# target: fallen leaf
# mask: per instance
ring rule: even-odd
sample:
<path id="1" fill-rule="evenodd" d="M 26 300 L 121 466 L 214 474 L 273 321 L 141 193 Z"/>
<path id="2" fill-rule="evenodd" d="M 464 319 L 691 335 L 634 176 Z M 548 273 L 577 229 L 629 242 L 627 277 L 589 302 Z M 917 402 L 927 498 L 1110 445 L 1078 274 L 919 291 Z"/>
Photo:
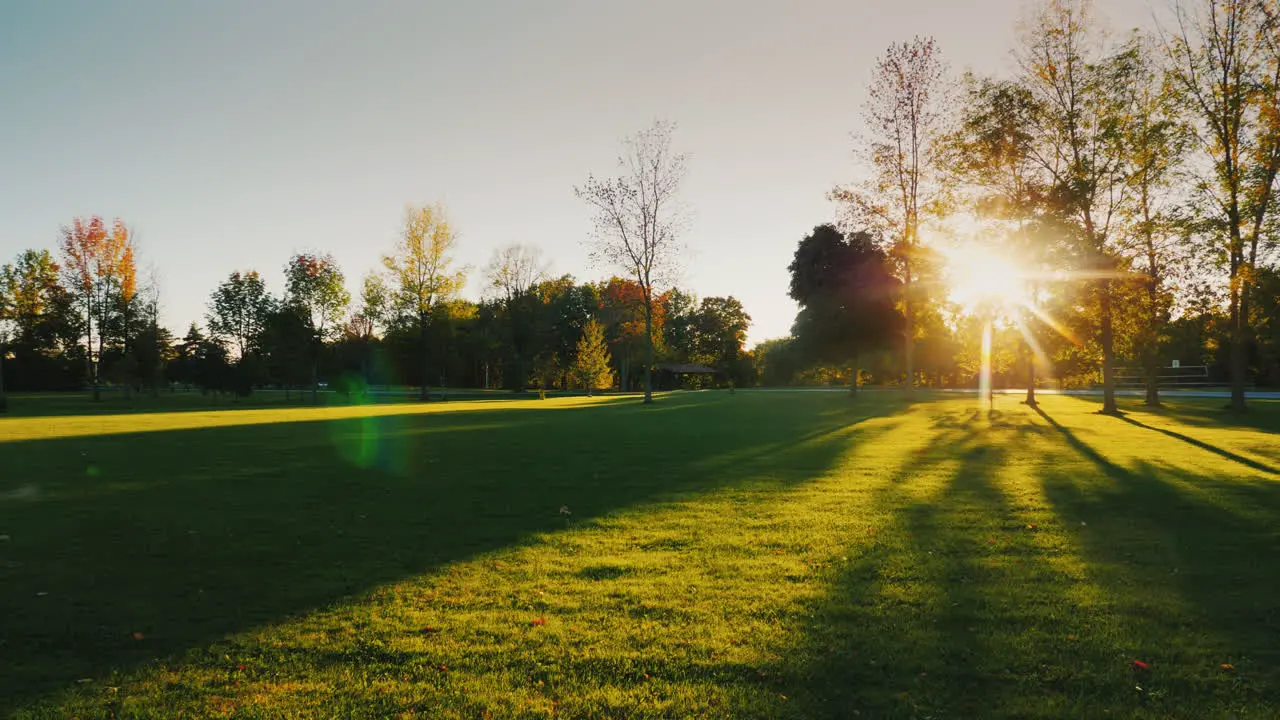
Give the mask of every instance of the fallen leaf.
<path id="1" fill-rule="evenodd" d="M 1139 670 L 1148 670 L 1150 669 L 1148 664 L 1140 660 L 1132 660 L 1132 667 Z"/>
<path id="2" fill-rule="evenodd" d="M 131 637 L 135 640 L 142 640 L 145 638 L 144 637 L 143 633 L 139 632 L 134 632 Z"/>
<path id="3" fill-rule="evenodd" d="M 546 619 L 542 617 L 539 617 L 532 620 L 532 624 L 535 626 L 542 626 L 546 624 Z"/>
<path id="4" fill-rule="evenodd" d="M 1235 670 L 1234 666 L 1229 663 L 1224 663 L 1219 666 L 1222 670 L 1230 672 Z"/>

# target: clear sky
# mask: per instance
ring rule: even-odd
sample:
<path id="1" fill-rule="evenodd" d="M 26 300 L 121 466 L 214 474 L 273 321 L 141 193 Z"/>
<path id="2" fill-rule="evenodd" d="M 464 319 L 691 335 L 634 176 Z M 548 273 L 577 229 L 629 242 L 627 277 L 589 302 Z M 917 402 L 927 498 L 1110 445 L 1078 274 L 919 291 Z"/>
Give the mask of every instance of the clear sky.
<path id="1" fill-rule="evenodd" d="M 437 2 L 220 0 L 128 2 L 0 0 L 0 262 L 27 247 L 55 247 L 60 226 L 76 215 L 122 216 L 138 231 L 142 269 L 159 269 L 165 322 L 180 335 L 191 320 L 203 321 L 208 293 L 233 269 L 258 269 L 279 292 L 285 260 L 296 250 L 332 251 L 353 288 L 395 240 L 405 203 L 442 201 L 460 234 L 458 260 L 480 269 L 494 249 L 517 241 L 542 247 L 554 271 L 592 280 L 612 273 L 589 265 L 582 243 L 589 226 L 587 211 L 571 192 L 591 171 L 608 172 L 622 138 L 662 116 L 680 123 L 675 145 L 692 156 L 684 197 L 694 212 L 683 284 L 699 295 L 735 295 L 753 317 L 752 342 L 786 334 L 794 317 L 786 270 L 796 243 L 811 227 L 834 217 L 825 191 L 855 176 L 851 142 L 872 62 L 890 41 L 934 34 L 955 70 L 1005 71 L 1022 0 L 737 0 L 476 0 Z M 1117 29 L 1148 23 L 1148 0 L 1105 0 L 1099 4 Z M 465 294 L 480 296 L 478 273 Z"/>

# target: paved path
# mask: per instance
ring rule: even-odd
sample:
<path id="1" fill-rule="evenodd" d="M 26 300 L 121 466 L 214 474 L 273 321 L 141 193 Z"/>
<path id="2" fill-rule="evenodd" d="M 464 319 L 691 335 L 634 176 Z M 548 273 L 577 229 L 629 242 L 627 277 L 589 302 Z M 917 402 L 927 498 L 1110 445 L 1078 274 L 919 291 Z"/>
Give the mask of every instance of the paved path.
<path id="1" fill-rule="evenodd" d="M 1231 394 L 1227 391 L 1205 390 L 1161 390 L 1161 398 L 1214 398 L 1229 399 Z M 782 388 L 758 388 L 744 389 L 745 392 L 837 392 L 848 393 L 848 387 L 784 387 Z M 1099 389 L 1060 390 L 1056 389 L 1036 389 L 1037 395 L 1058 395 L 1100 397 L 1104 393 Z M 1246 391 L 1246 399 L 1280 399 L 1280 391 L 1252 391 Z M 980 391 L 976 388 L 944 389 L 921 388 L 925 392 L 932 392 L 966 394 L 976 394 Z M 1125 397 L 1145 397 L 1145 391 L 1141 390 L 1117 389 L 1115 395 Z M 994 394 L 1009 395 L 1025 395 L 1025 388 L 994 389 Z M 859 388 L 859 392 L 896 392 L 897 388 Z"/>

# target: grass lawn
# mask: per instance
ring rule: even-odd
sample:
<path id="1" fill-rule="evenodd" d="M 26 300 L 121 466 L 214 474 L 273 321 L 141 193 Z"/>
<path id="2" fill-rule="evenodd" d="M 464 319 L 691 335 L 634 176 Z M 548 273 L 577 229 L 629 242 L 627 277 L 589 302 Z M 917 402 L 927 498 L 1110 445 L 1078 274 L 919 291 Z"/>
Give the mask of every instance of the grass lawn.
<path id="1" fill-rule="evenodd" d="M 652 406 L 611 398 L 318 407 L 226 405 L 202 410 L 193 399 L 140 400 L 136 412 L 52 398 L 17 398 L 0 434 L 0 716 L 33 717 L 811 718 L 1276 718 L 1280 704 L 1280 404 L 1259 401 L 1245 418 L 1230 423 L 1215 401 L 1180 401 L 1154 414 L 1130 404 L 1124 419 L 1096 415 L 1091 400 L 1050 396 L 1036 412 L 1003 395 L 989 418 L 971 397 L 922 398 L 912 405 L 892 394 L 717 393 L 667 395 Z"/>

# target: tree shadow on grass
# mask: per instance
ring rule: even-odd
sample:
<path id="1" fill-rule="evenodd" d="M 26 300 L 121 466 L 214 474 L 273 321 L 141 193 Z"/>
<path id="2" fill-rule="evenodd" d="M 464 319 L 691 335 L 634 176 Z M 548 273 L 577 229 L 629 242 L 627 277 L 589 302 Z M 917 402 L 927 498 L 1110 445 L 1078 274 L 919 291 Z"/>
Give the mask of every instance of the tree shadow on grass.
<path id="1" fill-rule="evenodd" d="M 844 398 L 740 396 L 664 398 L 661 415 L 637 404 L 602 404 L 550 410 L 487 410 L 225 427 L 0 443 L 0 535 L 0 654 L 8 660 L 0 674 L 0 716 L 76 681 L 200 648 L 227 634 L 297 616 L 393 581 L 433 571 L 449 563 L 529 541 L 534 535 L 565 528 L 564 505 L 579 524 L 634 505 L 700 493 L 746 481 L 766 469 L 781 482 L 804 482 L 845 451 L 849 439 L 836 431 L 892 407 L 884 403 L 849 404 Z M 747 462 L 717 461 L 745 453 Z"/>
<path id="2" fill-rule="evenodd" d="M 1041 410 L 1041 415 L 1077 453 L 1090 461 L 1102 474 L 1102 479 L 1047 466 L 1041 477 L 1047 498 L 1063 521 L 1080 526 L 1079 541 L 1095 580 L 1129 608 L 1130 650 L 1155 666 L 1197 661 L 1196 654 L 1217 653 L 1200 661 L 1199 672 L 1162 686 L 1158 677 L 1146 678 L 1146 703 L 1159 715 L 1273 717 L 1279 709 L 1273 702 L 1280 689 L 1280 584 L 1271 562 L 1280 555 L 1280 536 L 1274 531 L 1280 516 L 1280 484 L 1270 481 L 1205 474 L 1151 460 L 1140 460 L 1125 468 L 1111 461 Z M 1273 472 L 1228 453 L 1215 453 L 1254 469 Z M 1217 666 L 1222 662 L 1237 668 L 1230 677 Z M 1166 432 L 1177 440 L 1190 440 L 1179 433 Z"/>
<path id="3" fill-rule="evenodd" d="M 1123 408 L 1160 415 L 1187 426 L 1245 428 L 1260 430 L 1265 432 L 1280 433 L 1280 400 L 1264 399 L 1249 400 L 1246 412 L 1238 413 L 1229 410 L 1222 399 L 1198 399 L 1171 397 L 1165 396 L 1159 408 L 1149 408 L 1135 400 L 1124 400 Z"/>
<path id="4" fill-rule="evenodd" d="M 925 448 L 878 492 L 878 506 L 889 522 L 847 552 L 858 559 L 833 576 L 827 592 L 808 609 L 800 644 L 770 671 L 779 692 L 792 700 L 784 713 L 789 717 L 986 717 L 1023 690 L 1007 680 L 1009 671 L 1027 654 L 1018 637 L 986 633 L 992 623 L 1016 623 L 1027 616 L 1027 599 L 1009 585 L 1013 565 L 1026 563 L 1039 551 L 1027 536 L 1021 512 L 990 479 L 1010 458 L 1010 451 L 1029 434 L 1041 433 L 1035 426 L 996 412 L 990 419 L 975 410 L 944 414 L 933 423 L 936 433 Z M 942 481 L 922 490 L 913 486 L 929 473 L 941 474 Z"/>
<path id="5" fill-rule="evenodd" d="M 1141 463 L 1131 469 L 1118 466 L 1045 413 L 1046 426 L 1029 415 L 998 417 L 984 427 L 976 414 L 950 413 L 937 420 L 928 446 L 879 492 L 886 525 L 847 551 L 856 560 L 831 574 L 827 591 L 804 610 L 797 642 L 769 671 L 774 691 L 790 699 L 776 714 L 796 718 L 1096 717 L 1106 708 L 1114 717 L 1274 717 L 1280 678 L 1280 599 L 1270 559 L 1279 556 L 1280 484 L 1207 478 L 1176 468 Z M 1033 482 L 1009 485 L 996 478 L 1023 472 L 1024 464 Z M 1129 665 L 1141 657 L 1158 670 L 1144 674 Z M 1228 508 L 1254 508 L 1251 518 Z M 1211 491 L 1206 495 L 1187 490 L 1193 484 Z M 1218 663 L 1233 663 L 1237 671 L 1223 671 Z"/>
<path id="6" fill-rule="evenodd" d="M 1122 416 L 1117 418 L 1134 426 L 1149 430 L 1176 439 L 1246 466 L 1252 469 L 1275 475 L 1280 475 L 1280 470 L 1263 462 L 1249 458 L 1178 432 L 1145 424 L 1129 416 Z"/>

